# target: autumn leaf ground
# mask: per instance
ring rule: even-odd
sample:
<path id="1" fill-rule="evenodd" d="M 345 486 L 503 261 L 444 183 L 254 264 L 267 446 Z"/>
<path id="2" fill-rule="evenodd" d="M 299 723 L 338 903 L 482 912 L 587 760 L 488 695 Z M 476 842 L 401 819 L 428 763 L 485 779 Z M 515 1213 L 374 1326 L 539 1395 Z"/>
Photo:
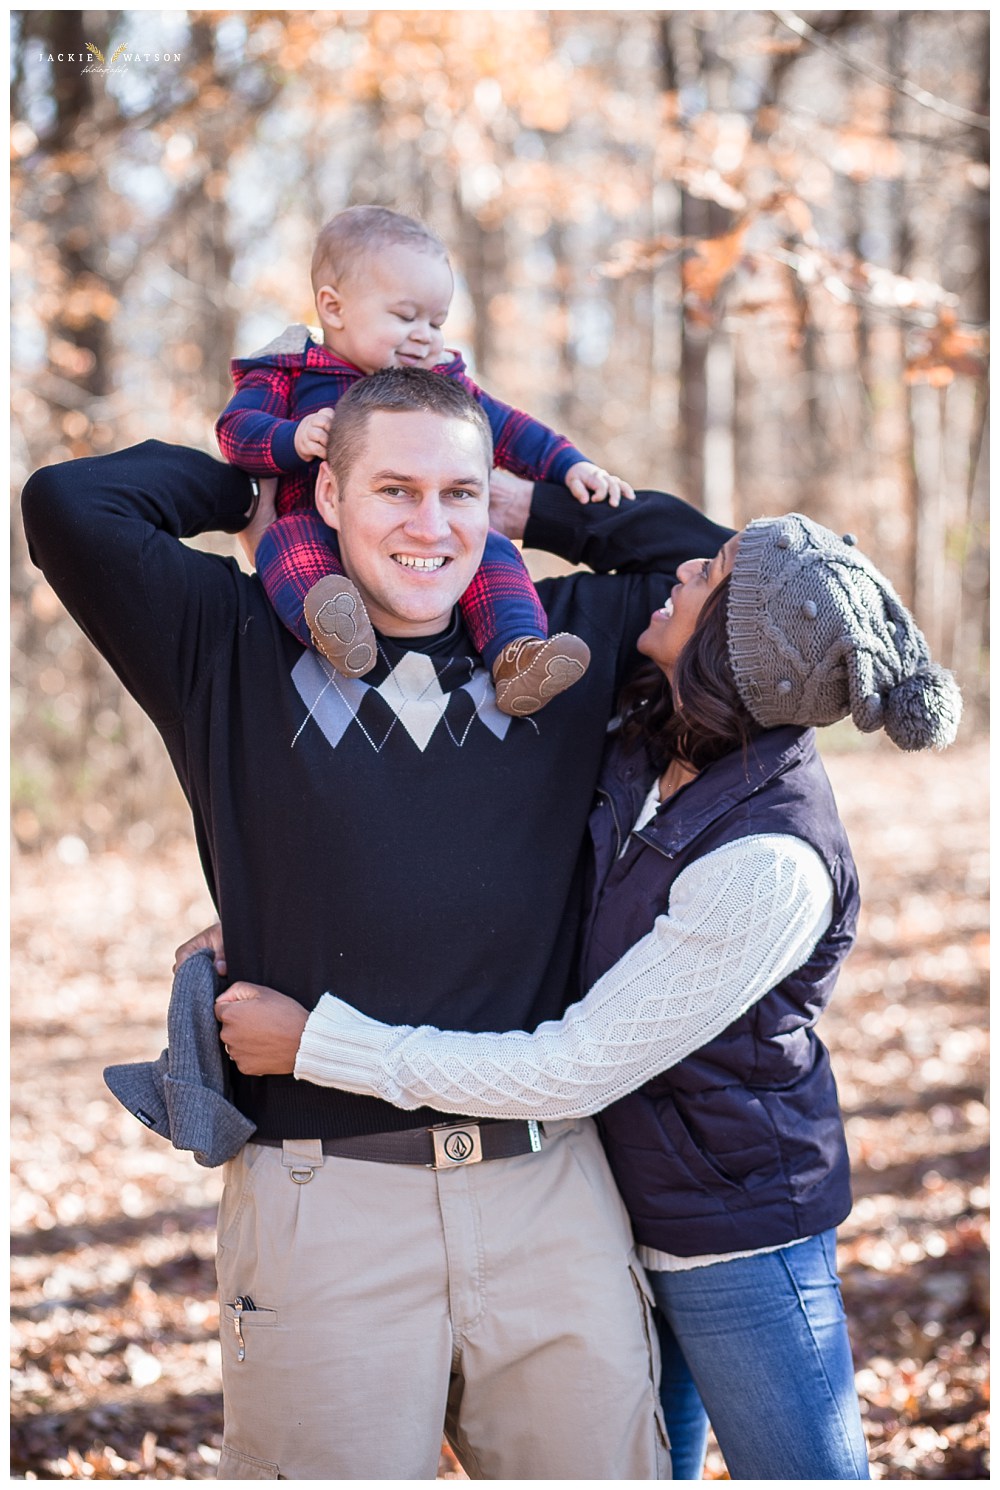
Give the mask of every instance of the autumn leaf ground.
<path id="1" fill-rule="evenodd" d="M 211 915 L 190 843 L 179 841 L 142 854 L 106 852 L 80 862 L 79 842 L 21 859 L 15 864 L 12 909 L 12 1201 L 14 1302 L 13 1475 L 20 1479 L 212 1479 L 222 1430 L 212 1228 L 220 1180 L 148 1133 L 109 1096 L 100 1075 L 107 1062 L 154 1058 L 162 1047 L 172 948 Z M 986 1193 L 986 748 L 967 744 L 942 757 L 909 757 L 866 743 L 827 758 L 861 869 L 865 901 L 860 940 L 824 1024 L 846 1110 L 855 1170 L 856 1207 L 841 1231 L 841 1262 L 874 1477 L 890 1479 L 986 1479 L 987 1336 Z M 724 1478 L 722 1460 L 712 1451 L 707 1476 Z M 443 1456 L 442 1475 L 461 1477 L 454 1462 Z"/>

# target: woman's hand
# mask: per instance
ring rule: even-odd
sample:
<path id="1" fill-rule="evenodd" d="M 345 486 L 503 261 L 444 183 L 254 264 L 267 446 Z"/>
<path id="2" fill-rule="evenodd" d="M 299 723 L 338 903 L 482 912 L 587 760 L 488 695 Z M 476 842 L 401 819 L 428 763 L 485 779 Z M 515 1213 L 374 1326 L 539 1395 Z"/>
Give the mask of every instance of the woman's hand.
<path id="1" fill-rule="evenodd" d="M 270 988 L 241 981 L 235 983 L 215 1001 L 215 1013 L 221 1025 L 221 1039 L 229 1055 L 243 1074 L 255 1076 L 293 1073 L 302 1033 L 308 1018 L 307 1011 L 294 1000 Z"/>

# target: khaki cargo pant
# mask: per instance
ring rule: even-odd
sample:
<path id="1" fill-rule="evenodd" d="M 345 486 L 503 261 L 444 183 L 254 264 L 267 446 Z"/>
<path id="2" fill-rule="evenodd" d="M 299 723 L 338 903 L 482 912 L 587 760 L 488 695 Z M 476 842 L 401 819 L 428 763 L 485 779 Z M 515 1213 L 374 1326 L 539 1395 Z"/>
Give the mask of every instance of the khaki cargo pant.
<path id="1" fill-rule="evenodd" d="M 471 1479 L 668 1479 L 669 1453 L 657 1398 L 658 1361 L 646 1282 L 634 1255 L 630 1228 L 591 1119 L 544 1124 L 541 1152 L 438 1171 L 323 1156 L 318 1142 L 286 1142 L 283 1150 L 250 1144 L 227 1167 L 220 1213 L 218 1259 L 225 1419 L 219 1479 L 429 1479 L 436 1475 L 443 1429 Z M 257 1308 L 238 1317 L 232 1301 L 249 1294 Z"/>

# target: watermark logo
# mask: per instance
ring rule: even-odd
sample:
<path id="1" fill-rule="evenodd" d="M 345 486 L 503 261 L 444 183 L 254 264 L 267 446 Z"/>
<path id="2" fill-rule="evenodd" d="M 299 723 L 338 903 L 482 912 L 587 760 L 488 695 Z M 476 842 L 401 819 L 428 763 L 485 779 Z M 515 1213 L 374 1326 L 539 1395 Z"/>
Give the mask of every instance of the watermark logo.
<path id="1" fill-rule="evenodd" d="M 169 65 L 182 63 L 181 52 L 131 50 L 128 43 L 120 43 L 107 60 L 101 49 L 91 42 L 85 42 L 80 50 L 54 53 L 38 52 L 37 61 L 52 64 L 78 64 L 83 73 L 108 76 L 124 73 L 132 64 L 151 65 Z"/>
<path id="2" fill-rule="evenodd" d="M 97 47 L 88 41 L 85 45 L 86 51 L 103 67 L 105 63 L 104 53 Z M 113 70 L 117 61 L 127 50 L 127 45 L 123 43 L 116 48 L 107 65 L 107 71 Z M 84 68 L 84 72 L 94 70 L 92 65 Z"/>

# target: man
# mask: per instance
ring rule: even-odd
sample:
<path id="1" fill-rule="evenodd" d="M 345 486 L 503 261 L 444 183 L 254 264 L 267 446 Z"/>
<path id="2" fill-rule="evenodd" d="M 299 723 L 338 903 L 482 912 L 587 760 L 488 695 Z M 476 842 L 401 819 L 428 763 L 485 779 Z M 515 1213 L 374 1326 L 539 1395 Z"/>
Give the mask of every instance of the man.
<path id="1" fill-rule="evenodd" d="M 513 720 L 496 710 L 488 678 L 456 618 L 453 606 L 478 564 L 488 522 L 491 449 L 488 425 L 464 391 L 431 373 L 399 369 L 367 378 L 340 403 L 316 498 L 379 633 L 380 663 L 365 680 L 345 681 L 283 630 L 254 576 L 178 541 L 213 527 L 238 531 L 247 521 L 247 479 L 203 455 L 158 444 L 36 472 L 23 493 L 30 552 L 70 610 L 159 728 L 192 807 L 198 846 L 225 932 L 228 973 L 239 984 L 280 990 L 307 1011 L 331 988 L 380 1019 L 467 1029 L 530 1028 L 560 1014 L 573 996 L 582 879 L 581 846 L 606 725 L 638 635 L 669 580 L 625 573 L 709 550 L 720 530 L 677 500 L 652 493 L 621 515 L 581 508 L 558 488 L 536 488 L 528 527 L 514 500 L 507 531 L 613 575 L 578 574 L 539 586 L 554 629 L 582 631 L 594 654 L 588 676 L 536 719 Z M 226 1428 L 220 1478 L 434 1478 L 442 1425 L 474 1478 L 664 1478 L 669 1463 L 657 1410 L 646 1293 L 624 1216 L 591 1123 L 446 1123 L 430 1109 L 410 1112 L 280 1075 L 252 1077 L 233 1069 L 235 1100 L 258 1131 L 228 1168 L 218 1230 Z"/>

